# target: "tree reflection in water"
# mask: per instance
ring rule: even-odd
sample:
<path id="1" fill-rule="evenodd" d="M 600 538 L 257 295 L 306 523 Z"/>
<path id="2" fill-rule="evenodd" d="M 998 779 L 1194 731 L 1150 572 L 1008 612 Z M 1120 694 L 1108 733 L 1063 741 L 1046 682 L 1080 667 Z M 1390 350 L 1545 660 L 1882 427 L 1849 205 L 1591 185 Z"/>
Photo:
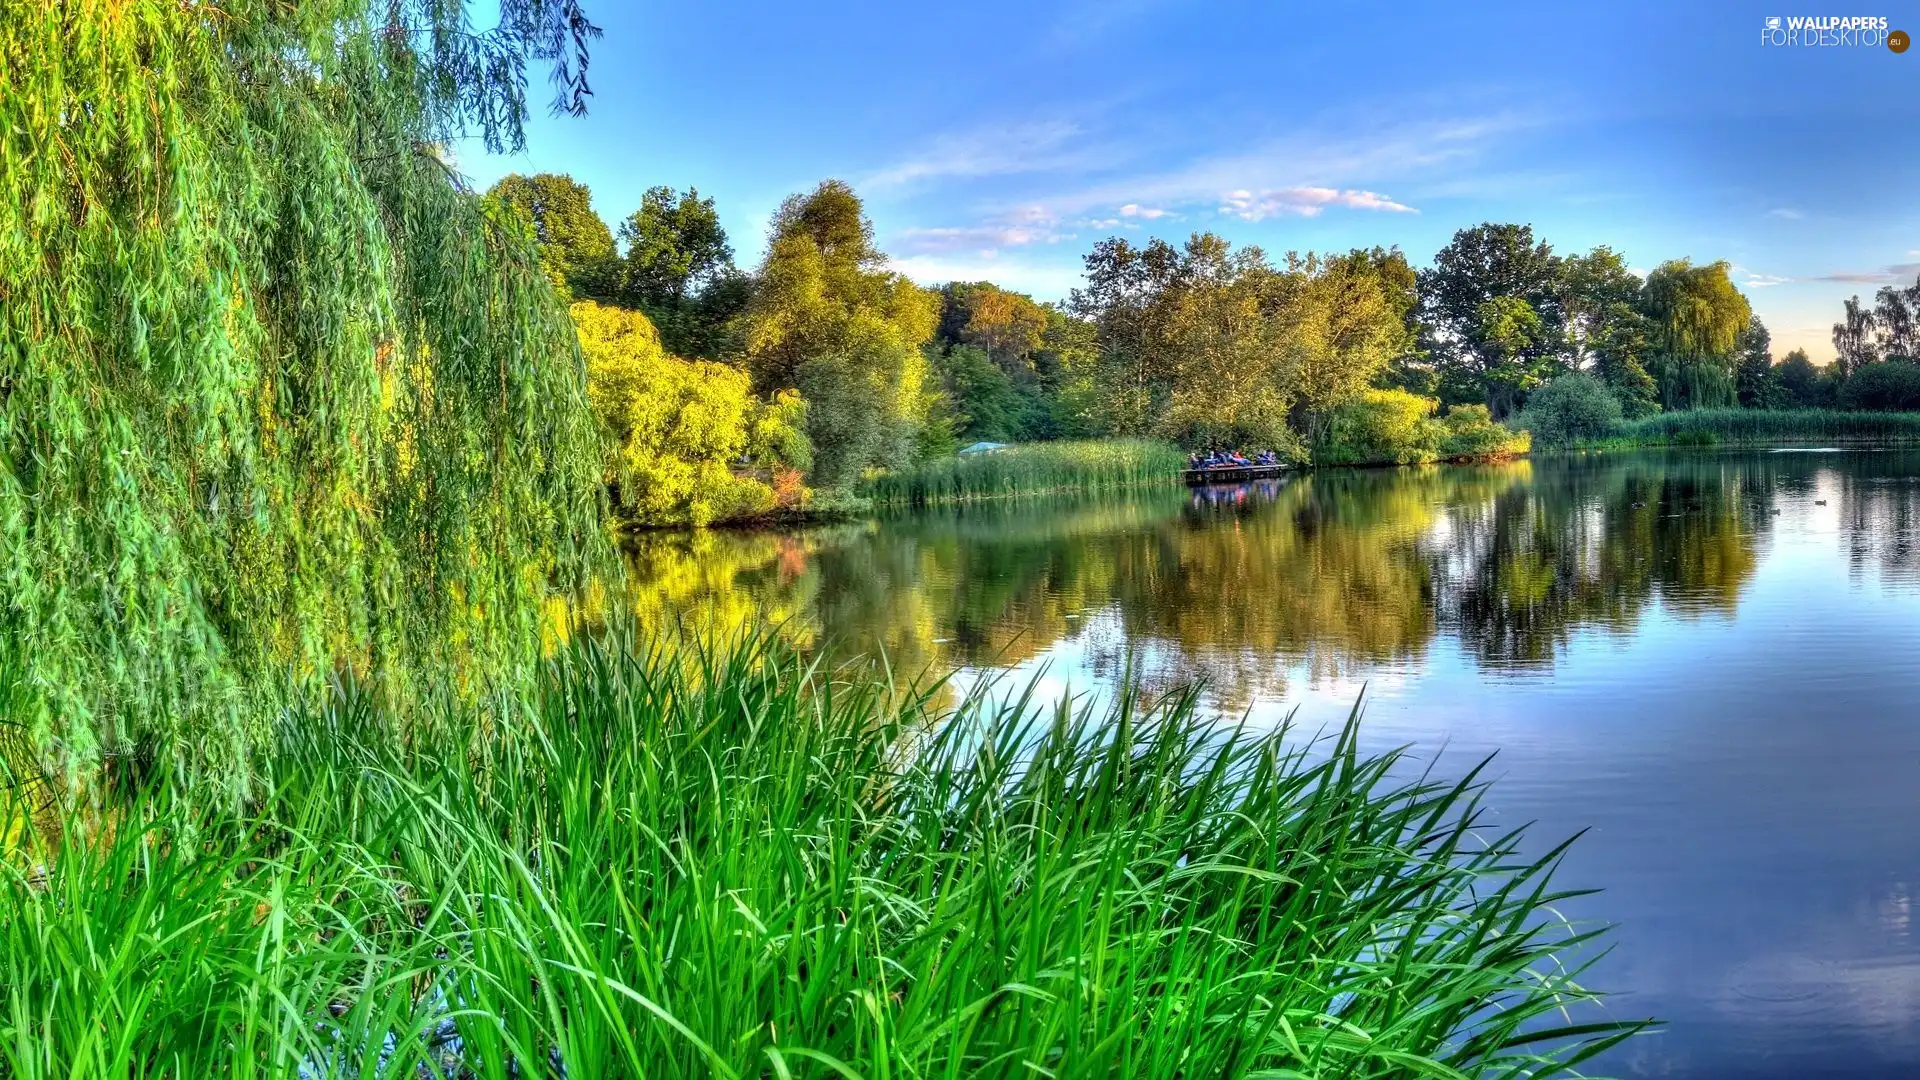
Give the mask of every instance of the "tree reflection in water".
<path id="1" fill-rule="evenodd" d="M 1844 537 L 1858 566 L 1897 574 L 1920 574 L 1920 502 L 1910 455 L 1850 455 L 1839 473 L 1833 455 L 1675 453 L 1589 456 L 1492 465 L 1320 471 L 1249 484 L 1089 498 L 1001 502 L 840 527 L 777 533 L 648 534 L 632 545 L 628 601 L 644 625 L 676 624 L 725 632 L 770 624 L 805 648 L 884 655 L 899 673 L 1012 665 L 1072 644 L 1076 662 L 1107 678 L 1129 663 L 1153 684 L 1203 677 L 1224 706 L 1285 694 L 1288 678 L 1364 677 L 1384 665 L 1415 663 L 1449 638 L 1485 672 L 1549 671 L 1572 635 L 1587 630 L 1629 634 L 1656 603 L 1684 619 L 1731 616 L 1781 513 L 1804 514 L 1816 489 L 1835 488 Z"/>

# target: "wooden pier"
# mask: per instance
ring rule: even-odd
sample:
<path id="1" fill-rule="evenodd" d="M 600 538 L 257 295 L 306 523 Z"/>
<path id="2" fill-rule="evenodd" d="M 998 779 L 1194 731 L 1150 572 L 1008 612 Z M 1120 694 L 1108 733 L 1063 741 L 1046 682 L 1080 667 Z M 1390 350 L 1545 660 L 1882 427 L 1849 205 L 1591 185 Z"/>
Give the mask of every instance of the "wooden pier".
<path id="1" fill-rule="evenodd" d="M 1277 477 L 1288 471 L 1290 467 L 1286 465 L 1251 465 L 1239 466 L 1190 469 L 1183 471 L 1183 480 L 1189 487 L 1213 483 L 1236 482 Z"/>

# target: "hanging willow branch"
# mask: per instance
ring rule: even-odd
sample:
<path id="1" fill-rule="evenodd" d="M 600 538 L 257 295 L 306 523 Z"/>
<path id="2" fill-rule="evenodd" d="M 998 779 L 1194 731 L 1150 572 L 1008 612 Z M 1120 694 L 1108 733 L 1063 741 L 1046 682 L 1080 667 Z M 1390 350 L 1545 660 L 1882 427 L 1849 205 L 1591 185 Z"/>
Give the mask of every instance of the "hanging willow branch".
<path id="1" fill-rule="evenodd" d="M 497 148 L 521 146 L 527 62 L 553 61 L 562 110 L 585 102 L 585 43 L 598 33 L 571 0 L 506 0 L 498 28 L 474 33 L 461 0 L 68 0 L 0 0 L 0 566 L 0 684 L 0 696 L 57 768 L 82 773 L 104 752 L 166 743 L 176 766 L 243 783 L 250 757 L 282 707 L 348 672 L 399 702 L 449 684 L 467 693 L 528 677 L 539 658 L 541 601 L 604 566 L 597 443 L 575 334 L 518 225 L 493 219 L 428 148 L 471 133 Z"/>

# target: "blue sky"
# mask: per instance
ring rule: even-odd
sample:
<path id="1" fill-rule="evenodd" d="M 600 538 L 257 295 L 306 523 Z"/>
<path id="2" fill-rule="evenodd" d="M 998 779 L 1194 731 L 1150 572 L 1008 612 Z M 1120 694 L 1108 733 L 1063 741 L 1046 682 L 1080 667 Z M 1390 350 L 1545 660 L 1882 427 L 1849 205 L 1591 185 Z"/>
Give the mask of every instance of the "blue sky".
<path id="1" fill-rule="evenodd" d="M 565 171 L 592 187 L 598 211 L 617 224 L 649 185 L 695 186 L 715 199 L 744 266 L 759 259 L 767 220 L 784 196 L 835 176 L 856 185 L 897 268 L 925 282 L 984 279 L 1059 300 L 1077 282 L 1081 255 L 1105 235 L 1182 237 L 1202 229 L 1276 252 L 1397 244 L 1421 265 L 1458 229 L 1484 220 L 1525 221 L 1563 253 L 1606 242 L 1642 271 L 1668 258 L 1726 259 L 1774 335 L 1776 356 L 1797 345 L 1824 361 L 1841 300 L 1920 272 L 1920 47 L 1897 56 L 1883 46 L 1780 47 L 1761 44 L 1766 16 L 1878 15 L 1920 37 L 1920 2 L 1842 9 L 1763 3 L 1288 4 L 1131 0 L 967 4 L 589 0 L 589 14 L 606 30 L 593 57 L 590 116 L 536 118 L 525 154 L 498 158 L 464 146 L 460 166 L 482 187 L 508 172 Z"/>

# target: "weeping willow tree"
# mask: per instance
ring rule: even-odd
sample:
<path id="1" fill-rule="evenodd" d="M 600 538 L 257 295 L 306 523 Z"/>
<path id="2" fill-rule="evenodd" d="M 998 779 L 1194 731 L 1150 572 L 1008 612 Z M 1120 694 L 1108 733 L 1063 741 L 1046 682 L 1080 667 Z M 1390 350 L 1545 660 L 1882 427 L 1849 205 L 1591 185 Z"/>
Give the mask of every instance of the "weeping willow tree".
<path id="1" fill-rule="evenodd" d="M 1652 372 L 1658 383 L 1663 405 L 1669 410 L 1708 407 L 1728 407 L 1737 404 L 1738 342 L 1753 317 L 1749 303 L 1730 279 L 1728 262 L 1722 261 L 1697 267 L 1682 259 L 1664 263 L 1649 275 L 1642 290 L 1641 307 L 1653 324 Z"/>
<path id="2" fill-rule="evenodd" d="M 105 755 L 166 745 L 168 766 L 239 785 L 279 709 L 349 676 L 398 701 L 445 686 L 473 696 L 528 677 L 539 660 L 541 597 L 574 586 L 604 560 L 598 449 L 577 342 L 521 225 L 493 217 L 451 171 L 439 147 L 464 134 L 508 150 L 520 146 L 529 63 L 551 65 L 561 108 L 581 109 L 590 25 L 572 0 L 501 0 L 498 27 L 474 30 L 462 0 L 0 0 L 0 616 L 0 718 L 31 735 L 45 765 L 80 776 Z"/>

